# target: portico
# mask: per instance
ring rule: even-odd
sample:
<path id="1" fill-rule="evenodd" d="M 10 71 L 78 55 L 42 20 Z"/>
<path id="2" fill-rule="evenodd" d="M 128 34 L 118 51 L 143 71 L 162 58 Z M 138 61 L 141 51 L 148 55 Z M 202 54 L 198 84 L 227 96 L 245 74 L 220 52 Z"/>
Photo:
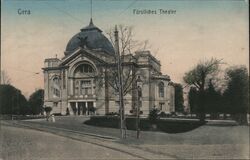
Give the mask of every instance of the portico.
<path id="1" fill-rule="evenodd" d="M 90 100 L 70 100 L 68 103 L 68 108 L 76 115 L 90 115 L 95 114 L 95 109 L 93 108 L 96 108 L 96 101 Z"/>

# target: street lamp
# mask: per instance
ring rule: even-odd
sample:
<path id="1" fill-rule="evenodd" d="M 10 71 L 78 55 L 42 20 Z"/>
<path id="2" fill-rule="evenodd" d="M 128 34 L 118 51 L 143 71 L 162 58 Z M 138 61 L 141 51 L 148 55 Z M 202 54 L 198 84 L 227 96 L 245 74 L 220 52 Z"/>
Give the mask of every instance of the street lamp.
<path id="1" fill-rule="evenodd" d="M 140 78 L 140 77 L 139 75 L 136 81 L 137 89 L 137 103 L 136 118 L 137 116 L 136 121 L 136 125 L 137 135 L 137 139 L 139 139 L 140 131 L 140 126 L 139 128 L 140 122 L 140 110 L 141 104 L 142 92 L 142 88 L 143 82 Z"/>

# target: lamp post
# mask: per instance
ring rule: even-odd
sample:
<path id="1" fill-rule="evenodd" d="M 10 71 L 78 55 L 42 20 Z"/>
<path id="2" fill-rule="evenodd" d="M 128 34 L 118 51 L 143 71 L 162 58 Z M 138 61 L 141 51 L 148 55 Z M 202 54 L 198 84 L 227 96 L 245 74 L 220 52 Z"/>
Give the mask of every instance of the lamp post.
<path id="1" fill-rule="evenodd" d="M 140 131 L 140 109 L 141 105 L 142 89 L 142 79 L 141 81 L 140 76 L 138 76 L 138 78 L 136 82 L 137 84 L 137 102 L 136 117 L 136 125 L 137 135 L 137 139 L 139 139 Z"/>

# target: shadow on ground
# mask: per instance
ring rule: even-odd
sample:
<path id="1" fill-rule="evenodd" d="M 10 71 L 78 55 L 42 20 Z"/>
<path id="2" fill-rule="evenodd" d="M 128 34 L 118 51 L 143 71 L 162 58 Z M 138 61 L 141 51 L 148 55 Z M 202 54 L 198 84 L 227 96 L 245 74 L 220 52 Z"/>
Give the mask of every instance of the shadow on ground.
<path id="1" fill-rule="evenodd" d="M 159 131 L 167 133 L 181 133 L 190 131 L 195 129 L 205 124 L 207 122 L 202 122 L 195 120 L 179 120 L 159 119 L 153 122 L 152 122 L 147 119 L 141 119 L 140 122 L 140 130 L 145 131 Z M 120 128 L 120 120 L 118 116 L 100 116 L 96 117 L 91 117 L 90 120 L 85 121 L 84 124 L 101 127 L 116 128 Z M 136 130 L 136 118 L 128 117 L 130 118 L 126 118 L 126 126 L 128 130 Z"/>

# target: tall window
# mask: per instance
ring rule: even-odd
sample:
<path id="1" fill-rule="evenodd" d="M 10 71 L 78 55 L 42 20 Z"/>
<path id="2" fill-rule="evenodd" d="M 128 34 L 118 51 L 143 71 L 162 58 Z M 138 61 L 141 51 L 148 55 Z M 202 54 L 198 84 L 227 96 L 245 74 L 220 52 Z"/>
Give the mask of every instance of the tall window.
<path id="1" fill-rule="evenodd" d="M 79 95 L 79 81 L 77 79 L 75 82 L 75 95 Z"/>
<path id="2" fill-rule="evenodd" d="M 90 95 L 94 92 L 92 91 L 93 87 L 93 75 L 95 71 L 91 64 L 85 63 L 78 65 L 74 71 L 74 77 L 77 78 L 73 81 L 75 81 L 75 95 Z M 87 76 L 87 80 L 86 78 Z"/>
<path id="3" fill-rule="evenodd" d="M 89 80 L 83 80 L 85 81 L 81 81 L 81 95 L 88 95 L 92 94 L 92 88 L 91 81 Z"/>
<path id="4" fill-rule="evenodd" d="M 66 78 L 65 74 L 65 70 L 63 70 L 63 77 L 62 75 L 63 81 L 63 89 L 65 89 L 66 85 L 66 79 L 64 78 Z"/>
<path id="5" fill-rule="evenodd" d="M 58 102 L 54 102 L 53 105 L 53 107 L 57 107 L 58 106 Z"/>
<path id="6" fill-rule="evenodd" d="M 162 110 L 163 110 L 163 106 L 166 104 L 161 102 L 159 104 L 159 109 Z"/>
<path id="7" fill-rule="evenodd" d="M 158 85 L 159 93 L 159 97 L 164 97 L 164 83 L 162 82 L 161 81 Z"/>
<path id="8" fill-rule="evenodd" d="M 58 77 L 54 77 L 52 81 L 52 89 L 53 97 L 60 97 L 60 79 Z"/>

